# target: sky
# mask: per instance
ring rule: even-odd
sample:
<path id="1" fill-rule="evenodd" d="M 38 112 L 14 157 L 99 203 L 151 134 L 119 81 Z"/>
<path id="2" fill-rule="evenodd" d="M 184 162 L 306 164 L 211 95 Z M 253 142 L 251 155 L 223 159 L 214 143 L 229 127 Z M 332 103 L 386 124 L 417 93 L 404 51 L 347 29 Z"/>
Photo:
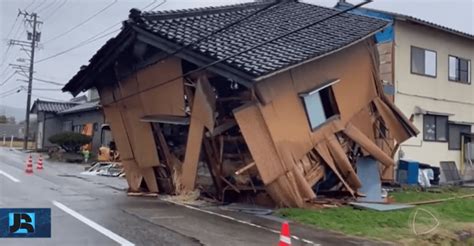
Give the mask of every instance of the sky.
<path id="1" fill-rule="evenodd" d="M 41 40 L 35 56 L 34 77 L 44 80 L 64 84 L 77 73 L 81 65 L 86 65 L 91 57 L 107 40 L 115 35 L 120 27 L 120 22 L 127 19 L 130 8 L 142 9 L 148 5 L 145 10 L 164 10 L 190 8 L 231 4 L 247 2 L 252 0 L 167 0 L 164 4 L 162 0 L 0 0 L 0 106 L 7 106 L 21 108 L 26 108 L 26 90 L 15 93 L 19 86 L 27 86 L 26 82 L 17 79 L 27 79 L 17 73 L 7 80 L 15 71 L 7 65 L 11 63 L 28 65 L 28 56 L 17 46 L 13 46 L 8 49 L 9 39 L 15 39 L 26 40 L 26 34 L 22 17 L 17 17 L 18 9 L 39 13 L 39 20 L 44 22 L 40 27 L 41 35 Z M 400 13 L 413 16 L 474 35 L 474 0 L 376 0 L 365 7 Z M 71 94 L 60 92 L 61 86 L 42 82 L 36 80 L 33 84 L 32 101 L 41 98 L 45 100 L 70 100 Z M 305 2 L 330 7 L 334 6 L 338 0 L 302 0 Z M 79 45 L 83 42 L 92 39 L 98 39 L 93 42 L 78 47 L 53 58 L 44 59 Z M 362 0 L 347 0 L 351 3 L 357 3 Z"/>

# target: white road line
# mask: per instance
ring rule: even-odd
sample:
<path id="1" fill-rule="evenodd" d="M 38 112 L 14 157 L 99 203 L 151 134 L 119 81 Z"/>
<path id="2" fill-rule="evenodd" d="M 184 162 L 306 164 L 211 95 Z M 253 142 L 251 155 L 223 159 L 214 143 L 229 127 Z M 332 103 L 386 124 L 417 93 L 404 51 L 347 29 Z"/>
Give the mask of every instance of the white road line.
<path id="1" fill-rule="evenodd" d="M 21 181 L 19 180 L 7 173 L 1 170 L 0 169 L 0 174 L 3 175 L 14 182 L 18 183 Z"/>
<path id="2" fill-rule="evenodd" d="M 121 245 L 131 246 L 135 245 L 131 242 L 123 238 L 111 231 L 107 229 L 93 221 L 85 217 L 77 212 L 73 210 L 61 203 L 56 201 L 52 201 L 52 203 L 60 209 L 77 219 L 82 222 L 94 229 L 106 236 L 115 241 Z"/>
<path id="3" fill-rule="evenodd" d="M 229 216 L 214 212 L 207 210 L 202 209 L 185 204 L 166 199 L 165 201 L 169 202 L 176 205 L 183 206 L 190 209 L 195 210 L 202 212 L 220 217 L 234 221 L 240 223 L 250 226 L 262 229 L 276 234 L 280 234 L 280 231 L 279 231 L 266 227 L 256 224 L 242 220 Z M 313 241 L 298 237 L 299 236 L 291 236 L 291 238 L 305 243 L 314 246 L 320 246 L 320 244 L 313 242 Z"/>

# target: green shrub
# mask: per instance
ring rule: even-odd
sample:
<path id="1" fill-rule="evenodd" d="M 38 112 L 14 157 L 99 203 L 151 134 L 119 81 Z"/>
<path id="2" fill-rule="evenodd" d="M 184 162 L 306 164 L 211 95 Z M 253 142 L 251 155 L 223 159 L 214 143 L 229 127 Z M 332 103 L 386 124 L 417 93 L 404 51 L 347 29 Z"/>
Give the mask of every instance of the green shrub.
<path id="1" fill-rule="evenodd" d="M 78 133 L 74 132 L 61 132 L 63 133 L 56 134 L 52 136 L 48 139 L 51 143 L 59 145 L 62 148 L 67 152 L 78 152 L 80 149 L 80 147 L 89 143 L 92 141 L 92 137 Z"/>

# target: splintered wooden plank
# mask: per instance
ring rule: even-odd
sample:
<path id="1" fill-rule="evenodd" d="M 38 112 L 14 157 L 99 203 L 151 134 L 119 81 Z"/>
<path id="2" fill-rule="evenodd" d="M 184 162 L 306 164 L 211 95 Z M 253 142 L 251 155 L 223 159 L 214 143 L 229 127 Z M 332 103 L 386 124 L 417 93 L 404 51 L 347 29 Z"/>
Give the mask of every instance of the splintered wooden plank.
<path id="1" fill-rule="evenodd" d="M 346 128 L 343 132 L 351 139 L 358 144 L 369 153 L 376 159 L 386 166 L 391 166 L 395 165 L 395 161 L 391 158 L 384 152 L 373 142 L 367 137 L 356 127 L 350 123 L 348 124 L 347 124 Z"/>
<path id="2" fill-rule="evenodd" d="M 313 186 L 320 180 L 324 177 L 325 169 L 323 165 L 318 165 L 309 170 L 308 172 L 305 176 L 305 178 L 311 187 Z"/>
<path id="3" fill-rule="evenodd" d="M 350 162 L 344 150 L 337 139 L 335 135 L 330 135 L 328 138 L 328 147 L 336 165 L 340 170 L 342 175 L 346 180 L 349 185 L 354 189 L 357 189 L 361 187 L 361 183 Z"/>
<path id="4" fill-rule="evenodd" d="M 336 166 L 327 146 L 326 142 L 322 142 L 318 144 L 317 144 L 315 148 L 318 153 L 326 164 L 336 175 L 343 184 L 346 189 L 354 196 L 355 194 L 354 190 L 350 187 L 344 178 L 340 173 Z"/>
<path id="5" fill-rule="evenodd" d="M 264 184 L 269 184 L 285 173 L 285 170 L 278 153 L 262 115 L 257 103 L 250 103 L 234 110 L 234 115 L 235 117 L 252 156 L 255 162 L 260 175 Z"/>
<path id="6" fill-rule="evenodd" d="M 183 165 L 182 178 L 182 183 L 184 190 L 189 191 L 194 190 L 200 153 L 201 152 L 202 140 L 204 132 L 204 126 L 201 121 L 195 118 L 191 118 L 191 122 L 188 135 L 186 146 L 186 150 L 185 157 Z"/>

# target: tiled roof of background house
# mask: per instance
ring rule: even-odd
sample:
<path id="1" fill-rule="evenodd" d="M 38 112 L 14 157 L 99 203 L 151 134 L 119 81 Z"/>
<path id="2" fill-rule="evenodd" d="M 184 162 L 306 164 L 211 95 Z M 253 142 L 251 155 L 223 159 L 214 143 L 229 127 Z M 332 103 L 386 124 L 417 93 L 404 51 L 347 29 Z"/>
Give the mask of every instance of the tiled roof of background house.
<path id="1" fill-rule="evenodd" d="M 386 21 L 348 13 L 331 18 L 321 23 L 302 30 L 227 60 L 223 63 L 250 74 L 254 77 L 258 77 L 342 48 L 362 39 L 375 32 L 387 25 Z M 284 2 L 265 10 L 227 30 L 223 31 L 192 47 L 195 52 L 216 60 L 229 56 L 286 33 L 325 18 L 338 12 L 338 10 L 295 1 L 284 1 Z M 209 35 L 214 31 L 240 19 L 258 10 L 267 4 L 248 3 L 239 5 L 219 7 L 157 12 L 144 12 L 134 18 L 136 25 L 160 37 L 181 45 L 185 45 L 196 40 Z"/>
<path id="2" fill-rule="evenodd" d="M 68 114 L 82 112 L 88 111 L 95 110 L 99 109 L 100 107 L 99 101 L 93 101 L 91 102 L 81 103 L 81 104 L 74 106 L 59 112 L 59 114 Z"/>
<path id="3" fill-rule="evenodd" d="M 31 109 L 31 113 L 36 113 L 41 111 L 46 112 L 50 112 L 57 113 L 72 107 L 78 105 L 78 103 L 70 102 L 63 102 L 45 101 L 37 99 L 34 103 Z"/>

